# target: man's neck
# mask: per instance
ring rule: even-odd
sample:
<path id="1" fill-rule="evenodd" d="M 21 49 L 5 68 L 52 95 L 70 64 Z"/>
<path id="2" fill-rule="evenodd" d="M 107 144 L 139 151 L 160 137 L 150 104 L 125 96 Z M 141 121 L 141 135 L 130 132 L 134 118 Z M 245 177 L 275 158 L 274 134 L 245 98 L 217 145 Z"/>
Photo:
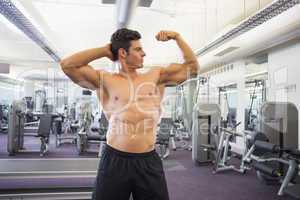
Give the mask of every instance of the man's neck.
<path id="1" fill-rule="evenodd" d="M 126 76 L 131 78 L 129 79 L 135 79 L 138 75 L 137 71 L 135 70 L 137 69 L 131 68 L 127 65 L 123 66 L 125 65 L 121 65 L 120 73 L 121 75 L 125 75 Z"/>

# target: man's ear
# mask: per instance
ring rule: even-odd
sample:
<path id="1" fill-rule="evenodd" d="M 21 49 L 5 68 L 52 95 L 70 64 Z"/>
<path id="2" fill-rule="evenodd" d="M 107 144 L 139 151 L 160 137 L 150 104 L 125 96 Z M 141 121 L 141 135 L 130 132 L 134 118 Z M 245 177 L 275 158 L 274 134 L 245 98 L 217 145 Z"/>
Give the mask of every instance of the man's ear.
<path id="1" fill-rule="evenodd" d="M 125 58 L 127 55 L 127 53 L 125 49 L 123 48 L 119 48 L 118 51 L 118 53 L 121 58 Z"/>

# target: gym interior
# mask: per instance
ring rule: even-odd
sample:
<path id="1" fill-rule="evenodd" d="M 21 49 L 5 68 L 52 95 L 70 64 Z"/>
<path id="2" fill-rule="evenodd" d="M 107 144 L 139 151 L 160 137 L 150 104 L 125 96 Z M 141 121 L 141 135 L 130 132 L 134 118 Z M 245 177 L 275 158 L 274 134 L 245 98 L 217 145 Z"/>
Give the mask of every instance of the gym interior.
<path id="1" fill-rule="evenodd" d="M 166 67 L 171 63 L 182 62 L 182 54 L 173 43 L 160 43 L 155 40 L 155 34 L 161 30 L 174 30 L 181 34 L 189 44 L 197 57 L 200 67 L 198 74 L 177 85 L 166 85 L 161 105 L 161 114 L 156 133 L 155 150 L 162 161 L 171 200 L 267 200 L 287 200 L 300 199 L 300 181 L 299 174 L 300 152 L 299 124 L 300 94 L 299 64 L 300 48 L 300 0 L 84 0 L 0 0 L 0 199 L 14 200 L 37 199 L 91 199 L 95 180 L 110 123 L 98 98 L 97 92 L 80 87 L 68 78 L 61 69 L 60 62 L 63 57 L 82 50 L 107 44 L 112 33 L 119 27 L 127 27 L 138 31 L 142 34 L 141 42 L 146 53 L 143 68 L 139 69 L 140 74 L 146 72 L 154 66 Z M 104 58 L 90 63 L 95 68 L 114 73 L 118 71 L 119 63 Z"/>

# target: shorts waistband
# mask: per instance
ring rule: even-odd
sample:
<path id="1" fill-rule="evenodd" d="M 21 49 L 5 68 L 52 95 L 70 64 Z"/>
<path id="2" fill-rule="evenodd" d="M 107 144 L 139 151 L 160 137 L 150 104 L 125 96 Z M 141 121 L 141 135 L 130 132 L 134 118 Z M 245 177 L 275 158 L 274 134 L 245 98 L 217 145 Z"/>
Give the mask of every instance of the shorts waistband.
<path id="1" fill-rule="evenodd" d="M 149 151 L 151 152 L 135 153 L 127 152 L 118 150 L 112 147 L 107 144 L 105 146 L 105 150 L 111 153 L 124 157 L 131 157 L 140 158 L 149 157 L 155 155 L 156 151 L 155 150 Z"/>

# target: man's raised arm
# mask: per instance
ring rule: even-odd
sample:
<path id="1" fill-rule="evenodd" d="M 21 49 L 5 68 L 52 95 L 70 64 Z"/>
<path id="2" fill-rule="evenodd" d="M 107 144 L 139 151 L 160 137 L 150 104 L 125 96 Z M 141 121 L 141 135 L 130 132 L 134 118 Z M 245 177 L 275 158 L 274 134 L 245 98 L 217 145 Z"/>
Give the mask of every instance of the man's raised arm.
<path id="1" fill-rule="evenodd" d="M 160 82 L 163 83 L 168 83 L 166 82 L 175 83 L 180 83 L 184 81 L 191 76 L 197 75 L 197 74 L 199 70 L 199 66 L 197 58 L 194 53 L 190 47 L 184 40 L 179 33 L 171 31 L 160 31 L 156 36 L 157 41 L 162 41 L 175 40 L 183 55 L 184 61 L 182 64 L 178 63 L 173 63 L 168 66 L 169 67 L 161 68 L 160 73 Z"/>
<path id="2" fill-rule="evenodd" d="M 112 54 L 110 50 L 110 45 L 107 45 L 103 47 L 90 49 L 82 51 L 61 60 L 60 64 L 64 73 L 75 83 L 81 86 L 82 87 L 94 90 L 100 87 L 100 84 L 102 84 L 102 80 L 101 80 L 105 72 L 101 70 L 97 70 L 93 69 L 90 65 L 87 65 L 92 61 L 101 58 L 106 57 L 110 59 L 112 59 Z"/>

